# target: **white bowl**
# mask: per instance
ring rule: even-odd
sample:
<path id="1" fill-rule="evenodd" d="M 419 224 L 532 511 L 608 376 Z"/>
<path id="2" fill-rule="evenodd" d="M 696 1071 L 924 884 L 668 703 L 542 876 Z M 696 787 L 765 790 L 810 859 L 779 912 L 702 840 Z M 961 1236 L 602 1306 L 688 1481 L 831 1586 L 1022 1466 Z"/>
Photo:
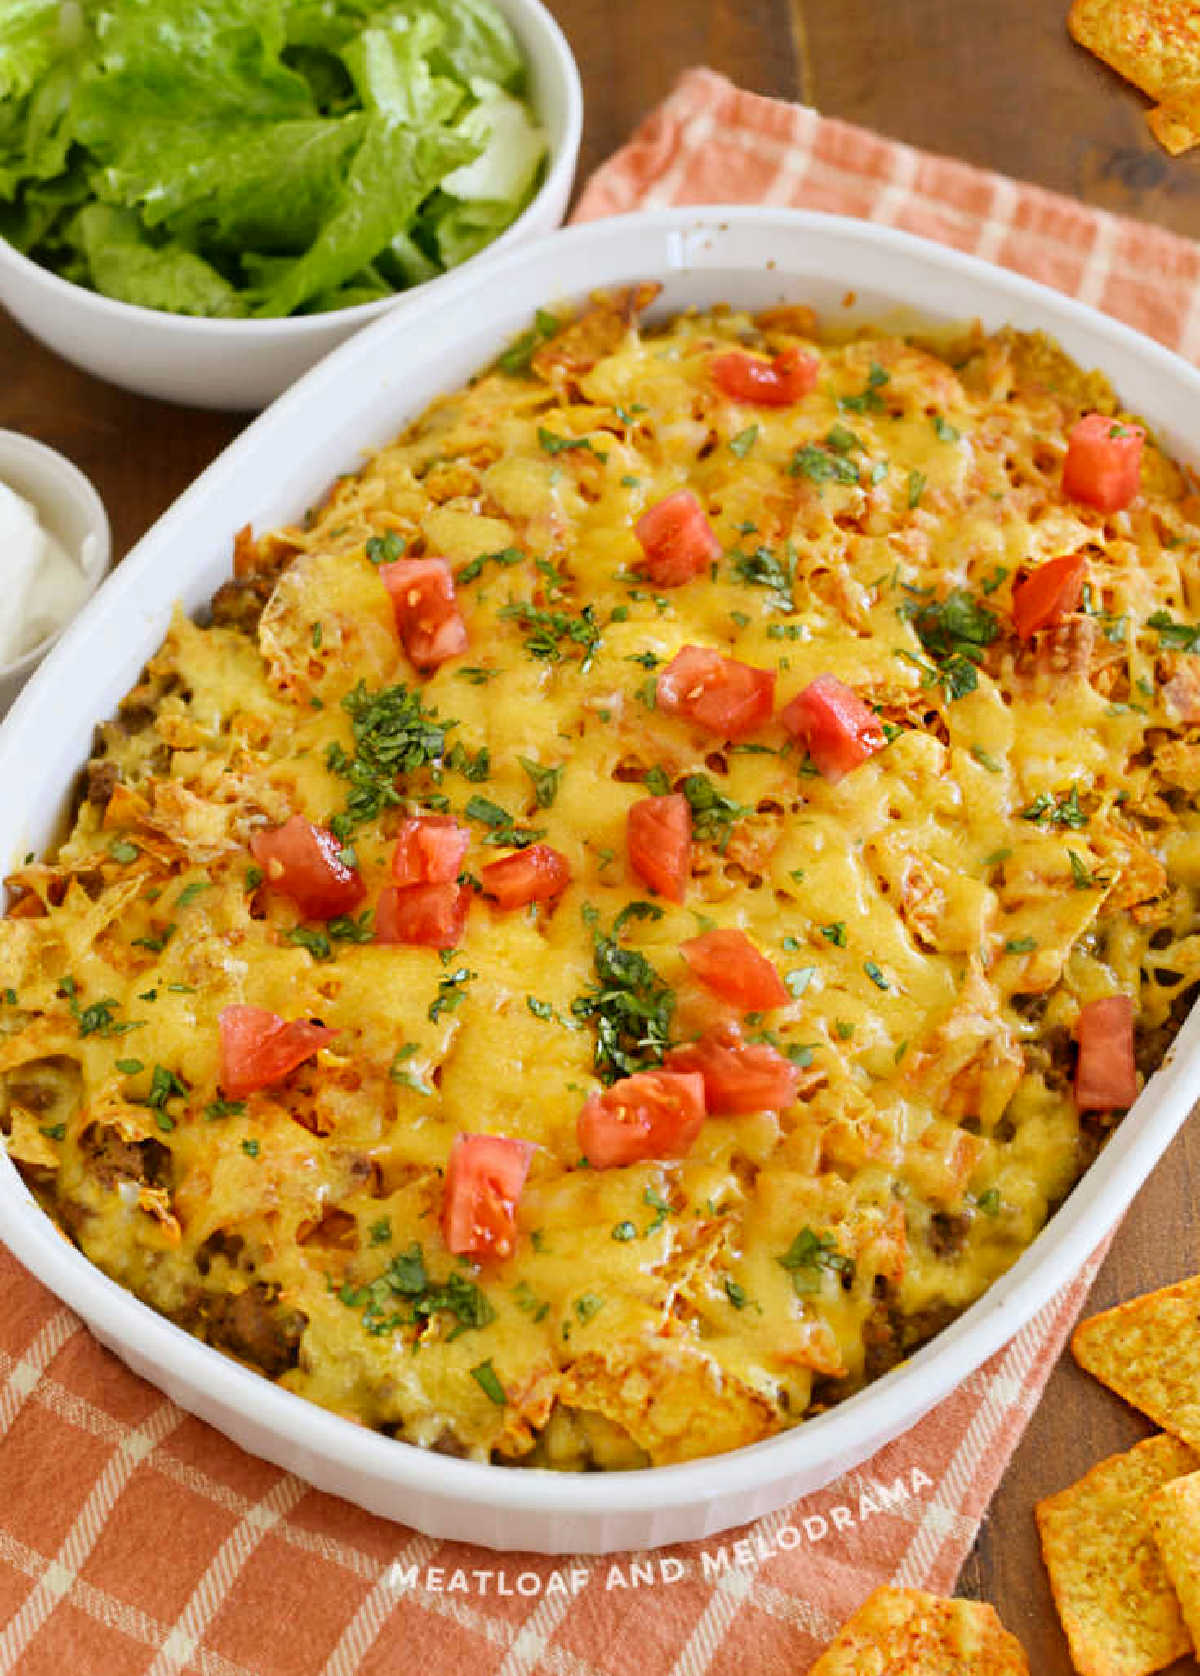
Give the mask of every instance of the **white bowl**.
<path id="1" fill-rule="evenodd" d="M 199 608 L 228 574 L 232 531 L 248 521 L 261 531 L 295 518 L 336 474 L 354 469 L 365 449 L 382 444 L 436 395 L 459 386 L 528 323 L 537 306 L 650 277 L 665 282 L 659 312 L 722 300 L 757 308 L 788 298 L 810 302 L 827 316 L 868 320 L 892 316 L 1045 329 L 1082 365 L 1103 367 L 1131 409 L 1148 417 L 1167 447 L 1196 465 L 1200 374 L 1158 345 L 1055 292 L 974 259 L 890 229 L 813 213 L 750 209 L 687 209 L 603 220 L 507 253 L 482 273 L 454 276 L 348 342 L 245 431 L 139 544 L 56 648 L 0 729 L 0 785 L 22 791 L 0 800 L 0 861 L 51 840 L 98 718 L 110 714 L 164 635 L 175 598 Z M 1200 1093 L 1200 1014 L 1196 1010 L 1160 1069 L 1083 1180 L 1022 1259 L 956 1322 L 902 1366 L 840 1406 L 770 1440 L 712 1459 L 624 1473 L 575 1475 L 495 1467 L 433 1455 L 353 1425 L 266 1381 L 170 1324 L 106 1277 L 58 1234 L 6 1159 L 0 1169 L 0 1228 L 10 1249 L 133 1367 L 241 1444 L 329 1490 L 433 1535 L 510 1549 L 565 1553 L 647 1547 L 702 1537 L 776 1509 L 857 1464 L 910 1425 L 1001 1346 L 1071 1277 L 1123 1212 Z"/>
<path id="2" fill-rule="evenodd" d="M 392 308 L 405 308 L 452 276 L 441 276 L 394 297 L 326 313 L 280 319 L 232 320 L 188 317 L 120 302 L 64 280 L 0 239 L 0 300 L 22 326 L 58 354 L 103 379 L 146 396 L 199 407 L 250 410 L 262 408 L 347 337 Z M 557 228 L 565 217 L 582 133 L 582 92 L 578 68 L 564 34 L 540 0 L 494 0 L 517 36 L 528 66 L 530 97 L 548 137 L 549 155 L 544 181 L 526 209 L 494 242 L 461 266 L 474 273 L 498 250 Z"/>
<path id="3" fill-rule="evenodd" d="M 97 588 L 111 564 L 111 533 L 105 509 L 93 485 L 68 459 L 47 446 L 17 432 L 0 429 L 0 480 L 36 508 L 40 523 L 78 563 L 87 580 L 90 594 Z M 32 673 L 59 636 L 55 633 L 14 661 L 0 665 L 0 718 L 5 714 Z"/>

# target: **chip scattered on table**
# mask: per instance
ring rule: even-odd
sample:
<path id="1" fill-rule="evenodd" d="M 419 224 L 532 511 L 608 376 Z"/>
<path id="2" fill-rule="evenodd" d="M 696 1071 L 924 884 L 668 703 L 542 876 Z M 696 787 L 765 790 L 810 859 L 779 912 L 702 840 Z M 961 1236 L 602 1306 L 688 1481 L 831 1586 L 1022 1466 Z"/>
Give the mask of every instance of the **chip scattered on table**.
<path id="1" fill-rule="evenodd" d="M 1028 1676 L 1029 1664 L 1017 1639 L 1004 1628 L 993 1608 L 985 1603 L 959 1599 L 947 1599 L 919 1590 L 885 1586 L 876 1589 L 847 1623 L 809 1672 L 809 1676 L 877 1676 L 881 1670 L 903 1672 L 905 1676 Z"/>
<path id="2" fill-rule="evenodd" d="M 1200 1451 L 1200 1275 L 1141 1296 L 1080 1323 L 1072 1337 L 1072 1351 L 1080 1365 L 1169 1432 Z"/>
<path id="3" fill-rule="evenodd" d="M 1151 130 L 1169 152 L 1176 154 L 1200 142 L 1200 122 L 1189 121 L 1189 112 L 1199 115 L 1195 101 L 1200 95 L 1200 10 L 1193 0 L 1074 0 L 1068 19 L 1069 32 L 1081 44 L 1158 102 L 1160 107 L 1146 114 Z"/>
<path id="4" fill-rule="evenodd" d="M 1036 1518 L 1054 1599 L 1069 1645 L 1072 1662 L 1081 1676 L 1149 1676 L 1192 1650 L 1192 1643 L 1153 1533 L 1147 1498 L 1160 1487 L 1200 1466 L 1198 1455 L 1175 1438 L 1160 1434 L 1101 1462 L 1076 1483 L 1036 1505 Z"/>
<path id="5" fill-rule="evenodd" d="M 1148 1507 L 1153 1533 L 1181 1608 L 1184 1620 L 1195 1645 L 1200 1648 L 1200 1473 L 1194 1473 L 1171 1481 L 1149 1498 Z"/>

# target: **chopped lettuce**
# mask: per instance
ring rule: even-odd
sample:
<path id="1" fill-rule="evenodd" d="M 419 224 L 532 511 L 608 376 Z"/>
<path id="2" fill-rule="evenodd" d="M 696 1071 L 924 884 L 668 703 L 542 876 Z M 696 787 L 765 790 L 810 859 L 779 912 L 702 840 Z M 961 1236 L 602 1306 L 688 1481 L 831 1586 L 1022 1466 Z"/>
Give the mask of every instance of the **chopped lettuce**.
<path id="1" fill-rule="evenodd" d="M 537 189 L 547 142 L 523 98 L 524 64 L 509 25 L 489 0 L 204 0 L 5 0 L 0 7 L 0 233 L 29 255 L 77 282 L 143 306 L 196 314 L 273 315 L 347 307 L 417 284 L 477 252 L 509 226 Z"/>

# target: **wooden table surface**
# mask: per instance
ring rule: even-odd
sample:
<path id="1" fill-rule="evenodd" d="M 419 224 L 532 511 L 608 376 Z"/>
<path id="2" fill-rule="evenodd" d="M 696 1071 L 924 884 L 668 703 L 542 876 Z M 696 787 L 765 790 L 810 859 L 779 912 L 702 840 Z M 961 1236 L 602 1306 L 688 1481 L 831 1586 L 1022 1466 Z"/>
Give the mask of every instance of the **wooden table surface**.
<path id="1" fill-rule="evenodd" d="M 1146 99 L 1069 41 L 1064 0 L 769 0 L 550 0 L 582 66 L 586 117 L 580 179 L 610 153 L 688 65 L 706 63 L 756 91 L 813 102 L 820 109 L 903 140 L 1030 180 L 1195 237 L 1200 236 L 1200 153 L 1171 161 L 1154 143 L 1143 120 Z M 110 510 L 118 552 L 123 552 L 241 427 L 242 418 L 165 406 L 118 391 L 68 367 L 0 316 L 0 425 L 26 432 L 66 452 L 93 478 Z M 992 1601 L 1024 1643 L 1037 1676 L 1068 1676 L 1070 1668 L 1037 1551 L 1032 1512 L 1034 1500 L 1072 1481 L 1102 1456 L 1127 1446 L 1152 1429 L 1065 1359 L 1058 1368 L 1010 1466 L 963 1574 L 962 1591 Z M 1119 1231 L 1092 1298 L 1096 1308 L 1200 1269 L 1200 1240 L 1193 1211 L 1200 1187 L 1200 1129 L 1193 1123 L 1167 1154 Z"/>

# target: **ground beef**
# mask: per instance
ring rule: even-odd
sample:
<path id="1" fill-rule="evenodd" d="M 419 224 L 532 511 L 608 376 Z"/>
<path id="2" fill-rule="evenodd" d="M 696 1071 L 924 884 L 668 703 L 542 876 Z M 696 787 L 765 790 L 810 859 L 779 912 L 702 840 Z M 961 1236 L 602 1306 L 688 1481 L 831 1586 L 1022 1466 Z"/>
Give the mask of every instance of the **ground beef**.
<path id="1" fill-rule="evenodd" d="M 273 1379 L 297 1365 L 300 1340 L 307 1321 L 299 1312 L 279 1308 L 274 1290 L 263 1282 L 257 1282 L 241 1293 L 204 1299 L 199 1308 L 199 1318 L 192 1330 L 200 1330 L 208 1342 L 256 1366 Z"/>
<path id="2" fill-rule="evenodd" d="M 80 1136 L 80 1147 L 90 1172 L 105 1188 L 112 1188 L 122 1181 L 155 1188 L 169 1186 L 171 1172 L 171 1155 L 168 1149 L 155 1140 L 130 1141 L 123 1138 L 114 1127 L 92 1123 Z"/>
<path id="3" fill-rule="evenodd" d="M 276 576 L 256 572 L 244 576 L 234 577 L 222 584 L 213 597 L 211 611 L 213 625 L 237 629 L 251 637 L 256 636 L 261 615 L 275 586 Z"/>
<path id="4" fill-rule="evenodd" d="M 934 1256 L 944 1260 L 958 1257 L 961 1253 L 972 1224 L 972 1216 L 969 1212 L 955 1214 L 939 1212 L 932 1216 L 927 1236 L 929 1246 Z"/>
<path id="5" fill-rule="evenodd" d="M 89 803 L 99 808 L 106 807 L 113 794 L 119 779 L 119 769 L 113 760 L 92 758 L 86 765 L 86 798 Z"/>

